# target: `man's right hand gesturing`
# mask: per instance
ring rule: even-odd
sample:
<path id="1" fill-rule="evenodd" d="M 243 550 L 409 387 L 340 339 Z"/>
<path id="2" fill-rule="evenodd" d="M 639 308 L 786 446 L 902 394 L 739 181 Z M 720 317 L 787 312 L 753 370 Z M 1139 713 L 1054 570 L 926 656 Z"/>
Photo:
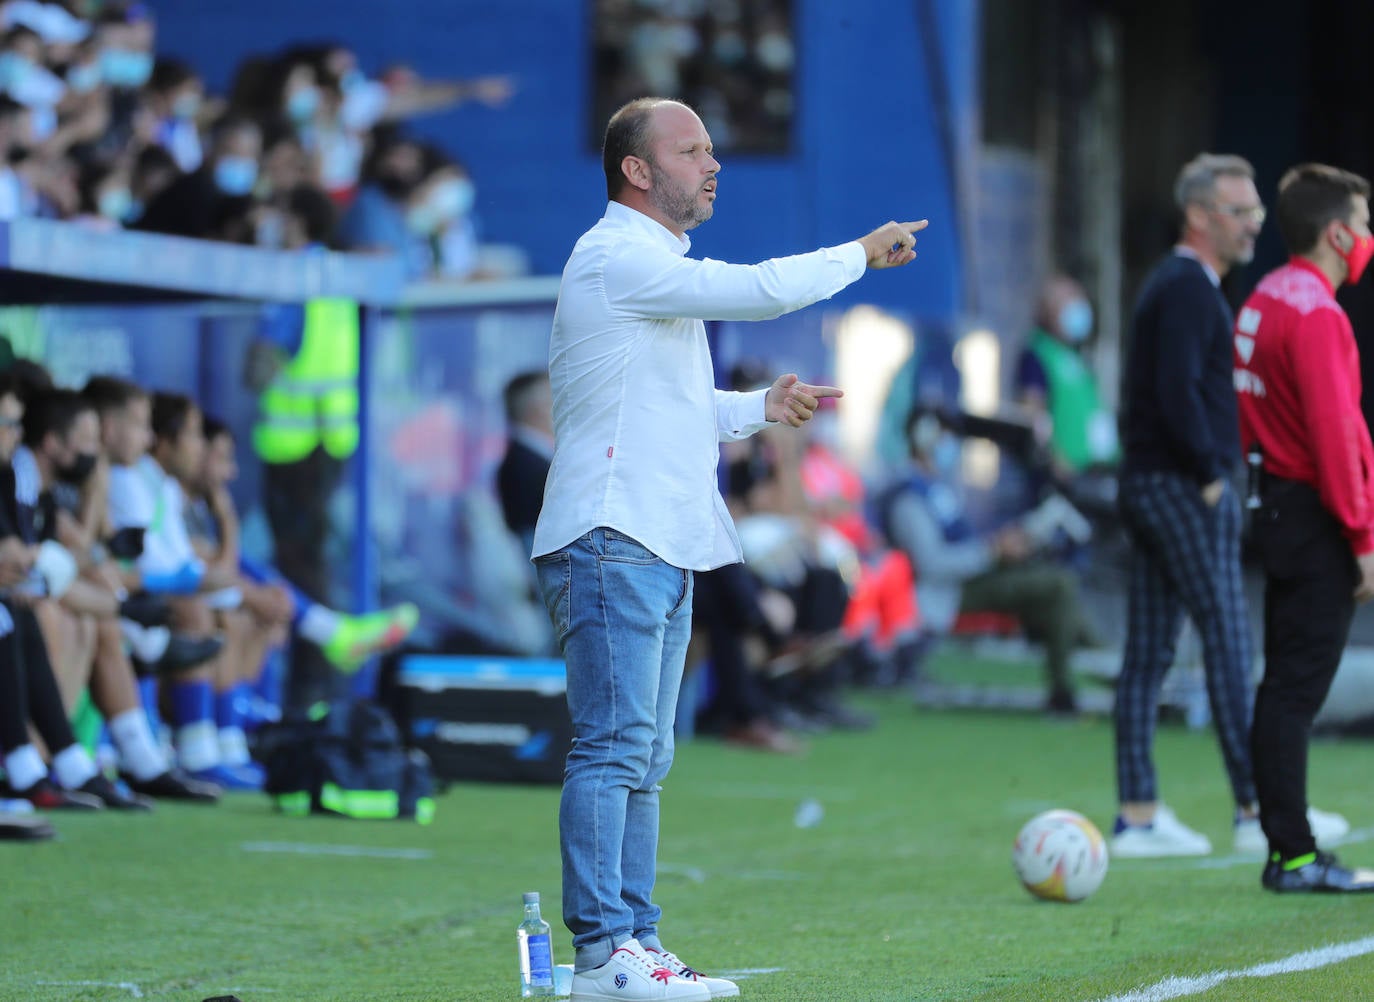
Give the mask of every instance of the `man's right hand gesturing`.
<path id="1" fill-rule="evenodd" d="M 904 223 L 890 222 L 858 240 L 865 249 L 868 268 L 878 269 L 902 266 L 915 259 L 915 234 L 928 226 L 928 219 Z"/>

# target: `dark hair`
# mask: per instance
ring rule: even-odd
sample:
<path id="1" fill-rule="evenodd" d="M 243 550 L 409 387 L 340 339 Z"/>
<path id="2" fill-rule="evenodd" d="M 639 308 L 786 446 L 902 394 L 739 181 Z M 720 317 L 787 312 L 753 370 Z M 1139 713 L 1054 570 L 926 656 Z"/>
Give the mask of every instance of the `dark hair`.
<path id="1" fill-rule="evenodd" d="M 503 390 L 503 402 L 507 420 L 513 423 L 518 422 L 535 388 L 542 384 L 547 383 L 549 378 L 547 370 L 537 369 L 523 372 L 510 379 Z"/>
<path id="2" fill-rule="evenodd" d="M 676 100 L 657 97 L 643 97 L 625 104 L 613 114 L 608 122 L 603 143 L 603 168 L 606 180 L 608 199 L 615 199 L 627 182 L 620 166 L 626 156 L 633 156 L 648 159 L 651 113 L 660 105 L 666 103 L 683 104 Z"/>
<path id="3" fill-rule="evenodd" d="M 41 36 L 34 30 L 26 26 L 14 24 L 0 36 L 0 46 L 7 49 L 12 47 L 15 42 L 30 38 L 42 42 Z"/>
<path id="4" fill-rule="evenodd" d="M 148 392 L 132 381 L 109 375 L 97 375 L 89 378 L 81 391 L 82 395 L 96 410 L 102 417 L 113 411 L 122 409 L 134 400 L 150 398 Z"/>
<path id="5" fill-rule="evenodd" d="M 1314 248 L 1327 225 L 1334 220 L 1349 222 L 1352 214 L 1351 196 L 1369 198 L 1371 184 L 1364 178 L 1351 172 L 1324 164 L 1308 163 L 1294 167 L 1285 173 L 1279 183 L 1276 214 L 1279 229 L 1288 254 L 1302 254 Z"/>
<path id="6" fill-rule="evenodd" d="M 121 168 L 107 161 L 93 160 L 81 166 L 78 175 L 78 192 L 81 211 L 94 214 L 99 212 L 98 188 L 110 177 L 117 174 Z"/>
<path id="7" fill-rule="evenodd" d="M 164 94 L 173 90 L 188 82 L 199 79 L 197 73 L 189 63 L 175 57 L 159 56 L 155 62 L 148 83 L 148 89 L 159 94 Z"/>
<path id="8" fill-rule="evenodd" d="M 401 132 L 397 127 L 384 124 L 374 128 L 371 149 L 364 161 L 361 174 L 363 181 L 378 186 L 392 201 L 403 201 L 421 183 L 428 172 L 426 164 L 426 153 L 423 144 Z M 404 172 L 395 171 L 391 159 L 400 149 L 407 149 L 414 153 L 414 165 L 405 167 Z"/>
<path id="9" fill-rule="evenodd" d="M 9 370 L 18 383 L 20 396 L 26 403 L 38 394 L 52 389 L 56 386 L 51 375 L 43 365 L 31 359 L 17 356 L 13 361 Z"/>
<path id="10" fill-rule="evenodd" d="M 218 417 L 202 413 L 202 429 L 204 440 L 210 442 L 221 436 L 226 436 L 232 440 L 236 438 L 228 424 Z"/>
<path id="11" fill-rule="evenodd" d="M 0 95 L 0 121 L 15 117 L 27 111 L 26 107 L 6 95 Z"/>
<path id="12" fill-rule="evenodd" d="M 134 160 L 133 167 L 133 174 L 139 175 L 158 170 L 170 170 L 181 173 L 174 157 L 164 147 L 154 144 L 143 147 Z"/>
<path id="13" fill-rule="evenodd" d="M 160 391 L 153 394 L 151 424 L 155 439 L 159 442 L 169 442 L 178 438 L 184 430 L 190 414 L 198 409 L 196 403 L 187 395 Z"/>
<path id="14" fill-rule="evenodd" d="M 34 393 L 26 402 L 23 423 L 23 442 L 32 449 L 37 448 L 49 433 L 65 438 L 81 414 L 87 412 L 95 413 L 94 405 L 76 391 L 63 388 L 53 388 Z"/>
<path id="15" fill-rule="evenodd" d="M 275 59 L 268 55 L 252 55 L 241 60 L 235 69 L 230 87 L 229 105 L 236 111 L 249 114 L 257 114 L 263 111 L 270 103 L 266 96 L 270 76 Z"/>
<path id="16" fill-rule="evenodd" d="M 287 210 L 301 221 L 306 238 L 310 243 L 332 248 L 337 247 L 336 232 L 337 213 L 334 204 L 325 193 L 313 184 L 307 183 L 294 187 L 287 196 Z"/>
<path id="17" fill-rule="evenodd" d="M 261 142 L 262 130 L 256 119 L 236 111 L 229 111 L 224 114 L 213 123 L 210 130 L 213 148 L 218 151 L 234 133 L 251 131 L 258 136 Z"/>
<path id="18" fill-rule="evenodd" d="M 0 371 L 0 399 L 11 395 L 22 403 L 25 398 L 19 381 L 15 374 L 9 370 Z"/>

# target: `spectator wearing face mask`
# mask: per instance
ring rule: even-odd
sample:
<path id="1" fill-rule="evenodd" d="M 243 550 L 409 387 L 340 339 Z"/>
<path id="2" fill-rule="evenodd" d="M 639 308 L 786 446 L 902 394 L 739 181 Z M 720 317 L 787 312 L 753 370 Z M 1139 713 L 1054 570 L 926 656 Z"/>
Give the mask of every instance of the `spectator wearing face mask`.
<path id="1" fill-rule="evenodd" d="M 27 113 L 23 107 L 8 97 L 0 96 L 0 220 L 9 220 L 36 214 L 38 205 L 37 195 L 17 160 L 22 161 L 22 156 L 26 153 Z"/>
<path id="2" fill-rule="evenodd" d="M 430 170 L 407 215 L 407 222 L 412 230 L 429 239 L 434 257 L 433 271 L 436 277 L 455 280 L 463 280 L 477 277 L 480 270 L 478 237 L 473 218 L 476 188 L 465 167 L 436 147 L 426 147 L 426 157 Z"/>
<path id="3" fill-rule="evenodd" d="M 1090 468 L 1114 464 L 1120 456 L 1115 416 L 1102 406 L 1096 376 L 1082 356 L 1082 349 L 1093 333 L 1094 312 L 1080 283 L 1065 274 L 1055 274 L 1045 283 L 1038 306 L 1036 326 L 1031 330 L 1017 367 L 1015 386 L 1016 400 L 1028 413 L 1037 429 L 1048 439 L 1054 463 L 1061 474 L 1072 475 Z"/>
<path id="4" fill-rule="evenodd" d="M 156 61 L 145 95 L 146 109 L 152 120 L 152 133 L 155 143 L 170 152 L 180 172 L 191 173 L 198 169 L 204 160 L 199 122 L 206 105 L 203 82 L 190 65 L 179 59 L 162 57 Z"/>
<path id="5" fill-rule="evenodd" d="M 0 87 L 6 95 L 30 110 L 35 139 L 40 142 L 53 134 L 57 127 L 57 106 L 65 94 L 66 86 L 63 80 L 44 66 L 44 46 L 38 34 L 24 26 L 16 26 L 9 29 L 0 40 Z"/>
<path id="6" fill-rule="evenodd" d="M 340 222 L 339 237 L 344 249 L 367 253 L 399 254 L 408 277 L 419 280 L 435 270 L 435 253 L 431 243 L 435 231 L 426 202 L 434 187 L 428 183 L 433 166 L 420 144 L 406 138 L 392 135 L 380 137 L 364 171 L 364 186 Z"/>
<path id="7" fill-rule="evenodd" d="M 221 119 L 214 128 L 210 156 L 198 171 L 184 175 L 160 193 L 147 207 L 138 228 L 154 232 L 193 237 L 204 237 L 213 233 L 222 215 L 222 204 L 225 200 L 246 198 L 254 194 L 258 179 L 262 140 L 259 126 L 250 119 L 231 113 Z"/>
<path id="8" fill-rule="evenodd" d="M 79 182 L 80 198 L 80 220 L 88 225 L 101 229 L 117 229 L 131 222 L 135 217 L 137 209 L 132 192 L 130 170 L 122 165 L 105 165 L 96 163 L 89 166 L 82 171 Z"/>
<path id="9" fill-rule="evenodd" d="M 1046 709 L 1053 713 L 1075 713 L 1076 703 L 1069 668 L 1070 653 L 1084 629 L 1077 582 L 1070 570 L 1037 558 L 1035 538 L 1024 526 L 1012 524 L 993 532 L 979 532 L 967 516 L 959 470 L 962 448 L 959 416 L 918 404 L 911 412 L 906 425 L 911 464 L 882 497 L 878 506 L 885 535 L 909 558 L 915 573 L 917 601 L 926 627 L 935 638 L 947 634 L 960 612 L 993 611 L 1015 615 L 1030 634 L 1044 644 L 1047 693 Z"/>
<path id="10" fill-rule="evenodd" d="M 112 160 L 123 154 L 138 141 L 143 108 L 143 89 L 150 79 L 154 64 L 153 50 L 155 30 L 146 8 L 136 5 L 106 4 L 96 20 L 94 29 L 82 52 L 81 69 L 76 78 L 88 99 L 80 102 L 81 132 L 79 141 L 85 144 L 83 158 Z"/>

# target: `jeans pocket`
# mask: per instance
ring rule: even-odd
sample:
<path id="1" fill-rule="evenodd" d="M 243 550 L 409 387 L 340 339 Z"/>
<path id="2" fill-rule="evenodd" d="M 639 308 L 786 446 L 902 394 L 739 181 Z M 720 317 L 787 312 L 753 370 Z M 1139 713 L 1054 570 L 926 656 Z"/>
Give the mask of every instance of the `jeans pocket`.
<path id="1" fill-rule="evenodd" d="M 613 529 L 603 528 L 601 532 L 603 536 L 602 545 L 599 555 L 600 559 L 615 562 L 647 565 L 660 562 L 660 558 L 636 540 Z"/>
<path id="2" fill-rule="evenodd" d="M 564 550 L 535 558 L 535 564 L 537 581 L 556 636 L 561 643 L 570 628 L 571 554 Z"/>

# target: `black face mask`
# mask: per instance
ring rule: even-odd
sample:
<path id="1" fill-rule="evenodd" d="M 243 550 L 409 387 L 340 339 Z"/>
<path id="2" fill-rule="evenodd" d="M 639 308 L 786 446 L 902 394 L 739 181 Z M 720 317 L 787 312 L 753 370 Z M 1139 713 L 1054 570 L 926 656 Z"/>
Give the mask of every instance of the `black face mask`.
<path id="1" fill-rule="evenodd" d="M 395 201 L 400 201 L 406 198 L 415 187 L 412 181 L 404 177 L 389 173 L 379 175 L 376 180 L 377 185 L 387 197 Z"/>
<path id="2" fill-rule="evenodd" d="M 93 453 L 78 453 L 72 463 L 57 469 L 57 476 L 65 482 L 75 485 L 80 485 L 86 481 L 94 470 L 97 463 L 97 455 Z"/>

